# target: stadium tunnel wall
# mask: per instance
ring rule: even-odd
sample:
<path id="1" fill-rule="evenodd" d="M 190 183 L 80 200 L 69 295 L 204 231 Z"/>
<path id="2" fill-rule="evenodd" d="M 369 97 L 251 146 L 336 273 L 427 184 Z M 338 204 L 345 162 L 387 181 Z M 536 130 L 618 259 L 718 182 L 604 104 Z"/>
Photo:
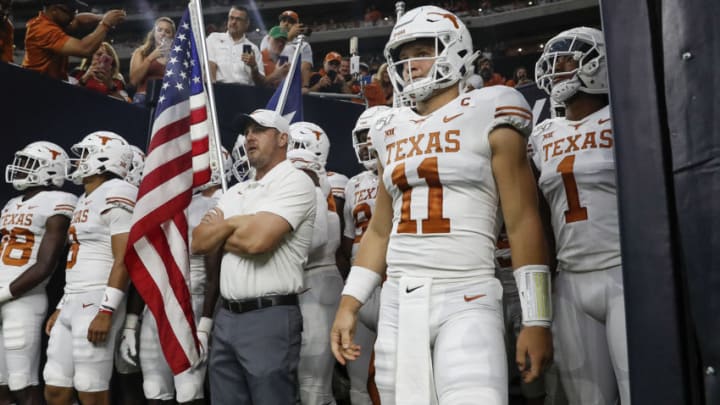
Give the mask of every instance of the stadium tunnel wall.
<path id="1" fill-rule="evenodd" d="M 720 27 L 715 19 L 720 12 L 720 2 L 704 0 L 678 0 L 644 1 L 604 0 L 601 5 L 608 52 L 611 103 L 615 135 L 628 335 L 632 402 L 640 404 L 662 404 L 675 405 L 720 404 L 720 293 L 720 232 L 720 97 L 720 77 L 717 72 L 720 61 Z"/>

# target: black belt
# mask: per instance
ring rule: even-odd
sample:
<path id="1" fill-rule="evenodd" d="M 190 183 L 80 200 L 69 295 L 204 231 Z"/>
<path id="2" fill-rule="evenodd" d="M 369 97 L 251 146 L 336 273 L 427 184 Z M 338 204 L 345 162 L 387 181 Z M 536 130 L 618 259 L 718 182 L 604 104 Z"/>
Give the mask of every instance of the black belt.
<path id="1" fill-rule="evenodd" d="M 290 295 L 275 295 L 249 299 L 233 301 L 222 299 L 222 307 L 230 311 L 238 314 L 259 309 L 282 305 L 298 305 L 298 299 L 296 294 Z"/>

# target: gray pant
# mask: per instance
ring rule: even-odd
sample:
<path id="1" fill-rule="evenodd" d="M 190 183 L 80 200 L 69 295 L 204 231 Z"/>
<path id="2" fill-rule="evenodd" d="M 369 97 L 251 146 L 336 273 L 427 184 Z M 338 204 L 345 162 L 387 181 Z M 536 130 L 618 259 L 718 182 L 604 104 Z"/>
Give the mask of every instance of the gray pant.
<path id="1" fill-rule="evenodd" d="M 220 308 L 215 318 L 209 362 L 209 379 L 213 404 L 252 405 L 294 405 L 298 394 L 297 373 L 301 343 L 302 323 L 302 316 L 297 306 L 275 306 L 239 314 Z"/>

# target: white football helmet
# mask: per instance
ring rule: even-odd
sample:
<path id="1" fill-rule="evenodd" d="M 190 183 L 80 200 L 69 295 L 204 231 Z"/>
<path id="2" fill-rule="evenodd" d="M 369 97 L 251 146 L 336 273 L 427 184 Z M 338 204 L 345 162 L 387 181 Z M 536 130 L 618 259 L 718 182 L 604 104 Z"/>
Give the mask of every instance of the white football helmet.
<path id="1" fill-rule="evenodd" d="M 66 178 L 77 184 L 82 184 L 82 179 L 92 175 L 108 172 L 115 174 L 123 179 L 126 177 L 132 163 L 133 154 L 126 140 L 118 134 L 108 131 L 98 131 L 85 136 L 82 140 L 71 147 L 72 152 L 79 157 L 69 159 Z"/>
<path id="2" fill-rule="evenodd" d="M 603 34 L 600 30 L 586 27 L 579 27 L 565 31 L 550 39 L 544 47 L 543 54 L 537 62 L 535 68 L 535 75 L 537 86 L 542 89 L 555 100 L 562 103 L 574 95 L 579 91 L 590 94 L 608 94 L 608 86 L 606 52 Z M 577 68 L 571 71 L 555 71 L 560 57 L 568 57 L 577 62 Z"/>
<path id="3" fill-rule="evenodd" d="M 310 151 L 306 149 L 294 149 L 287 152 L 287 159 L 292 163 L 295 168 L 300 169 L 305 169 L 313 171 L 315 174 L 320 175 L 323 171 L 323 167 L 320 163 L 316 155 Z"/>
<path id="4" fill-rule="evenodd" d="M 367 109 L 360 115 L 352 132 L 352 140 L 354 149 L 359 163 L 363 165 L 368 170 L 375 170 L 377 167 L 377 157 L 375 153 L 371 153 L 372 142 L 367 132 L 381 115 L 391 108 L 384 106 L 375 106 Z"/>
<path id="5" fill-rule="evenodd" d="M 296 122 L 290 126 L 290 131 L 289 133 L 290 139 L 288 151 L 295 149 L 307 149 L 316 155 L 321 165 L 325 167 L 329 153 L 330 147 L 330 142 L 329 138 L 323 129 L 319 126 L 310 122 Z"/>
<path id="6" fill-rule="evenodd" d="M 404 104 L 425 100 L 437 89 L 445 88 L 463 81 L 472 74 L 474 61 L 479 53 L 474 52 L 471 35 L 461 19 L 450 12 L 435 6 L 422 6 L 406 12 L 398 21 L 391 33 L 390 38 L 385 47 L 384 54 L 388 64 L 388 72 L 395 91 Z M 399 55 L 401 46 L 420 39 L 431 39 L 435 45 L 434 55 L 410 58 L 401 61 Z M 425 77 L 403 79 L 403 70 L 412 64 L 429 60 L 434 63 Z"/>
<path id="7" fill-rule="evenodd" d="M 60 187 L 64 184 L 66 168 L 68 161 L 68 156 L 64 149 L 54 143 L 45 141 L 38 141 L 30 144 L 15 153 L 13 163 L 6 166 L 5 175 L 5 181 L 10 184 L 17 190 L 22 191 L 29 187 L 42 186 L 51 186 Z"/>
<path id="8" fill-rule="evenodd" d="M 220 170 L 216 169 L 215 159 L 211 159 L 211 169 L 212 171 L 210 180 L 206 183 L 198 187 L 194 187 L 194 192 L 198 192 L 203 191 L 213 186 L 220 185 L 222 184 L 221 174 Z M 221 147 L 222 149 L 223 162 L 222 163 L 222 175 L 225 176 L 226 181 L 229 181 L 233 165 L 233 161 L 230 153 L 225 147 Z M 210 153 L 216 153 L 213 149 Z"/>
<path id="9" fill-rule="evenodd" d="M 255 176 L 255 169 L 250 166 L 245 145 L 245 137 L 243 134 L 239 134 L 233 147 L 232 152 L 232 157 L 234 161 L 232 165 L 232 173 L 238 182 L 242 182 Z"/>
<path id="10" fill-rule="evenodd" d="M 133 155 L 131 166 L 125 179 L 128 182 L 138 187 L 139 187 L 142 178 L 143 168 L 144 170 L 145 153 L 138 147 L 134 145 L 129 145 Z"/>

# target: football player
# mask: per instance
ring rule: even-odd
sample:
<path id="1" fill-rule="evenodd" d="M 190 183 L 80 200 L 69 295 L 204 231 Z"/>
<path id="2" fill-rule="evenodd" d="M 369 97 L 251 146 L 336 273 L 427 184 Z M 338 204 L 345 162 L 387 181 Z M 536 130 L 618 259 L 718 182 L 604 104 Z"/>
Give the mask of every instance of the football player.
<path id="1" fill-rule="evenodd" d="M 0 342 L 0 375 L 1 397 L 6 403 L 31 404 L 41 403 L 43 398 L 38 379 L 42 326 L 48 305 L 45 287 L 52 272 L 60 262 L 67 240 L 67 232 L 77 199 L 74 195 L 58 190 L 64 183 L 68 156 L 61 147 L 51 142 L 41 141 L 31 143 L 16 153 L 12 164 L 7 165 L 4 179 L 22 194 L 8 201 L 1 213 L 0 223 L 0 320 L 2 324 Z M 9 395 L 9 388 L 15 401 Z"/>
<path id="2" fill-rule="evenodd" d="M 351 178 L 345 188 L 345 199 L 344 213 L 346 226 L 343 237 L 342 246 L 343 253 L 352 264 L 362 237 L 368 226 L 374 208 L 378 182 L 377 173 L 377 159 L 375 153 L 371 154 L 368 133 L 370 128 L 389 107 L 377 106 L 368 109 L 361 114 L 352 132 L 352 142 L 359 163 L 364 166 L 366 170 Z M 369 370 L 374 370 L 371 360 L 371 349 L 375 342 L 377 327 L 377 317 L 379 310 L 380 287 L 378 286 L 367 303 L 360 309 L 355 339 L 359 346 L 369 349 L 361 352 L 361 357 L 347 365 L 348 372 L 351 384 L 350 394 L 352 403 L 364 404 L 377 403 L 380 398 L 372 398 L 377 396 L 373 376 Z"/>
<path id="3" fill-rule="evenodd" d="M 329 347 L 330 330 L 339 301 L 343 283 L 336 263 L 335 254 L 340 244 L 340 222 L 338 213 L 328 208 L 328 202 L 332 197 L 327 187 L 322 189 L 321 183 L 326 183 L 323 156 L 314 153 L 310 148 L 290 149 L 287 156 L 295 167 L 308 173 L 316 185 L 317 203 L 312 244 L 305 267 L 303 281 L 306 291 L 299 296 L 299 303 L 303 318 L 303 331 L 298 372 L 301 404 L 335 404 L 332 389 L 332 379 L 335 362 Z M 290 138 L 296 141 L 309 131 L 320 133 L 319 138 L 327 139 L 325 132 L 317 125 L 305 122 L 301 122 L 290 125 Z"/>
<path id="4" fill-rule="evenodd" d="M 123 180 L 131 164 L 132 154 L 127 142 L 120 135 L 107 131 L 98 131 L 88 135 L 71 148 L 77 159 L 71 159 L 72 169 L 66 177 L 85 188 L 76 205 L 68 232 L 70 245 L 66 268 L 66 280 L 63 299 L 46 324 L 46 331 L 50 336 L 47 352 L 47 361 L 43 373 L 46 382 L 45 397 L 50 405 L 73 404 L 75 388 L 81 403 L 110 404 L 109 383 L 113 367 L 113 356 L 116 338 L 125 317 L 124 298 L 129 279 L 124 263 L 124 256 L 137 192 L 137 188 Z"/>
<path id="5" fill-rule="evenodd" d="M 615 403 L 630 404 L 627 348 L 621 256 L 620 252 L 614 143 L 609 104 L 606 51 L 602 32 L 594 28 L 580 27 L 564 31 L 548 41 L 535 68 L 538 87 L 546 91 L 555 102 L 564 103 L 565 117 L 551 119 L 537 125 L 531 137 L 532 160 L 539 172 L 539 186 L 549 205 L 559 271 L 555 284 L 554 306 L 556 310 L 553 328 L 557 352 L 556 361 L 569 403 L 589 405 Z"/>
<path id="6" fill-rule="evenodd" d="M 174 376 L 163 354 L 156 321 L 152 313 L 146 309 L 143 314 L 143 321 L 140 327 L 139 359 L 143 377 L 143 388 L 144 394 L 150 404 L 158 404 L 176 399 L 179 404 L 187 403 L 204 404 L 204 381 L 206 370 L 205 358 L 208 352 L 208 338 L 212 324 L 211 317 L 203 318 L 202 313 L 206 281 L 206 273 L 203 255 L 190 255 L 190 289 L 193 312 L 201 345 L 201 354 L 202 360 L 199 365 Z M 216 192 L 221 189 L 221 175 L 229 178 L 232 165 L 231 154 L 223 147 L 222 152 L 224 159 L 221 171 L 213 169 L 210 181 L 204 185 L 195 189 L 188 210 L 188 221 L 190 242 L 192 237 L 192 231 L 200 222 L 202 218 L 217 202 Z M 128 314 L 124 325 L 120 353 L 124 360 L 136 365 L 138 352 L 135 336 L 139 325 L 140 314 L 143 309 L 142 300 L 132 299 L 133 304 L 128 306 Z"/>
<path id="7" fill-rule="evenodd" d="M 131 150 L 133 154 L 132 162 L 125 180 L 134 186 L 139 187 L 144 167 L 145 153 L 138 147 L 134 145 L 130 145 Z"/>
<path id="8" fill-rule="evenodd" d="M 508 381 L 502 317 L 502 287 L 494 275 L 494 249 L 502 213 L 513 249 L 512 258 L 523 306 L 523 328 L 518 339 L 516 362 L 527 382 L 536 379 L 552 359 L 550 277 L 533 175 L 526 153 L 526 138 L 532 129 L 532 112 L 521 94 L 506 86 L 494 86 L 462 94 L 465 78 L 470 74 L 475 57 L 470 33 L 458 16 L 435 6 L 424 6 L 406 12 L 397 22 L 384 51 L 395 92 L 410 105 L 388 111 L 370 130 L 371 143 L 378 154 L 378 190 L 373 213 L 345 287 L 332 332 L 333 352 L 340 363 L 356 359 L 362 350 L 352 341 L 359 309 L 387 273 L 382 290 L 375 355 L 376 381 L 383 405 L 399 403 L 456 403 L 508 404 Z"/>

